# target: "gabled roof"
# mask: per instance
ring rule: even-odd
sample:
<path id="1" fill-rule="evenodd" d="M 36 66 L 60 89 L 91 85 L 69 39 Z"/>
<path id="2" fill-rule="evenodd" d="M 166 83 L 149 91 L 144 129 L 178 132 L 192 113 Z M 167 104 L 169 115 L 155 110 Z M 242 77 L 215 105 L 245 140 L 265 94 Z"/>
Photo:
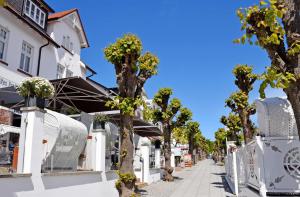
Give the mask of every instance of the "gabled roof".
<path id="1" fill-rule="evenodd" d="M 48 16 L 48 20 L 50 21 L 52 20 L 56 20 L 64 17 L 65 16 L 70 14 L 78 10 L 76 9 L 72 9 L 70 10 L 63 11 L 61 12 L 57 12 Z"/>
<path id="2" fill-rule="evenodd" d="M 49 22 L 61 19 L 75 12 L 77 15 L 79 19 L 79 22 L 81 27 L 80 29 L 83 39 L 85 39 L 86 44 L 81 48 L 88 48 L 89 46 L 89 44 L 84 27 L 79 13 L 78 10 L 79 9 L 73 8 L 75 9 L 65 10 L 67 11 L 58 12 L 51 14 L 48 16 L 48 22 Z"/>

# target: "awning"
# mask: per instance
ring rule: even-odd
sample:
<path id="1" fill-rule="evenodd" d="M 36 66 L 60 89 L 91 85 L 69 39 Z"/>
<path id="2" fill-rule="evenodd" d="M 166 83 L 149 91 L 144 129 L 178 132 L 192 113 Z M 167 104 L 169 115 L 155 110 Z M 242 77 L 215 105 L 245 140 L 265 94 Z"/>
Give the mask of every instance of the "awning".
<path id="1" fill-rule="evenodd" d="M 74 108 L 87 113 L 111 110 L 105 106 L 106 102 L 112 98 L 110 91 L 103 86 L 98 86 L 80 77 L 72 77 L 70 78 L 66 78 L 53 80 L 49 81 L 54 85 L 56 91 L 55 95 L 49 102 L 49 107 L 55 109 L 58 105 L 63 105 Z"/>
<path id="2" fill-rule="evenodd" d="M 134 132 L 140 136 L 143 137 L 148 137 L 161 136 L 162 134 L 161 130 L 157 127 L 157 126 L 150 123 L 137 117 L 135 117 L 133 123 Z M 104 113 L 110 118 L 108 119 L 119 126 L 120 120 L 120 115 L 119 111 L 113 111 L 110 113 Z"/>

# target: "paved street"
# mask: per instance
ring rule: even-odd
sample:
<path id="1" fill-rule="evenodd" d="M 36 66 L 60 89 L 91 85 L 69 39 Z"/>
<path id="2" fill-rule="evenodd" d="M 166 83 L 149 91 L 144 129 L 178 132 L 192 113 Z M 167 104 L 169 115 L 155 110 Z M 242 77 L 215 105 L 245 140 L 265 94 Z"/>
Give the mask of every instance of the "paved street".
<path id="1" fill-rule="evenodd" d="M 224 167 L 215 165 L 212 160 L 205 160 L 200 162 L 194 167 L 185 169 L 179 172 L 175 172 L 174 174 L 176 177 L 175 181 L 171 183 L 161 181 L 157 183 L 152 184 L 142 189 L 142 196 L 153 197 L 221 197 L 234 196 L 230 191 L 223 177 L 224 175 Z"/>

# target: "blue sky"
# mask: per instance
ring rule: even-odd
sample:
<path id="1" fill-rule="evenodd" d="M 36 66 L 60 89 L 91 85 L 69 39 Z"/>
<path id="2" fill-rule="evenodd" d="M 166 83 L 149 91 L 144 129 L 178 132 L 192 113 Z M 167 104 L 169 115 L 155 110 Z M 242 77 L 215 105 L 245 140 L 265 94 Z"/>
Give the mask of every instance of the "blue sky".
<path id="1" fill-rule="evenodd" d="M 122 0 L 118 1 L 106 0 L 87 0 L 83 1 L 65 0 L 46 0 L 56 11 L 60 11 L 78 7 L 91 47 L 82 51 L 82 59 L 96 70 L 98 74 L 94 79 L 108 87 L 115 86 L 114 67 L 104 59 L 103 49 L 117 38 L 126 33 L 135 33 L 141 38 L 145 51 L 150 51 L 160 57 L 159 74 L 148 81 L 146 85 L 147 92 L 150 98 L 162 87 L 173 87 L 174 96 L 180 98 L 184 106 L 190 108 L 193 112 L 195 120 L 200 122 L 202 132 L 207 137 L 213 140 L 215 131 L 222 126 L 219 122 L 220 116 L 229 112 L 224 107 L 224 101 L 236 88 L 233 83 L 232 68 L 238 63 L 253 65 L 256 73 L 261 73 L 270 63 L 266 53 L 258 47 L 246 45 L 245 46 L 233 44 L 232 40 L 241 36 L 240 23 L 235 14 L 236 8 L 248 6 L 259 1 L 257 0 L 228 0 L 224 1 L 216 0 L 205 1 L 193 0 L 143 0 Z M 267 90 L 267 96 L 282 96 L 283 92 L 276 90 Z M 251 100 L 258 98 L 257 85 L 251 96 Z"/>

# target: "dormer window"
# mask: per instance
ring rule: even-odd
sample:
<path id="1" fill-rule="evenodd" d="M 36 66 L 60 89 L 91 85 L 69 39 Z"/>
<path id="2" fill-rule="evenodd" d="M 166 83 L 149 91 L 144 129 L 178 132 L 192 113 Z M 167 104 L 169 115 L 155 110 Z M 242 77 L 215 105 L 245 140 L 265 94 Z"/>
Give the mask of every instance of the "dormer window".
<path id="1" fill-rule="evenodd" d="M 24 12 L 26 16 L 27 16 L 31 19 L 37 24 L 41 27 L 44 28 L 45 24 L 45 18 L 46 16 L 45 12 L 41 9 L 34 3 L 30 0 L 26 0 Z"/>

